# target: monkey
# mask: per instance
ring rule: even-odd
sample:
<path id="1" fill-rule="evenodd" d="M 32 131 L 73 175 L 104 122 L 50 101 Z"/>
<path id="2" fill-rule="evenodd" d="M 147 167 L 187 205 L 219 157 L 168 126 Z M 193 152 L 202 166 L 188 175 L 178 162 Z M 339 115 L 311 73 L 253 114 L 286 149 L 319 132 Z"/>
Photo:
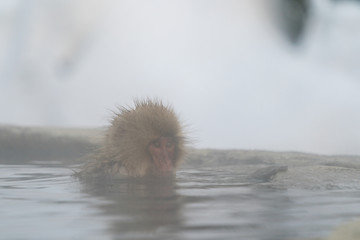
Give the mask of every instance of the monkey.
<path id="1" fill-rule="evenodd" d="M 105 137 L 102 146 L 94 156 L 95 161 L 87 164 L 81 171 L 77 173 L 78 176 L 103 175 L 112 177 L 121 176 L 139 177 L 154 176 L 173 175 L 183 158 L 185 153 L 185 146 L 187 139 L 183 133 L 183 127 L 172 107 L 164 104 L 158 99 L 153 100 L 148 98 L 147 99 L 134 101 L 134 107 L 119 107 L 117 112 L 115 112 L 106 131 Z"/>

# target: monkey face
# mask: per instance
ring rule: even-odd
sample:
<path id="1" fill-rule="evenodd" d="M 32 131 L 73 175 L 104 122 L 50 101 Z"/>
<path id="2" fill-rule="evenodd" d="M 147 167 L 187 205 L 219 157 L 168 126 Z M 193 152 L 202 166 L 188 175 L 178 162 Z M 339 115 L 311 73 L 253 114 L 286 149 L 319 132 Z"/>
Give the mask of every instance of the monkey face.
<path id="1" fill-rule="evenodd" d="M 149 146 L 149 151 L 153 162 L 157 170 L 157 171 L 165 173 L 174 171 L 175 144 L 175 140 L 171 137 L 160 137 L 151 142 Z"/>

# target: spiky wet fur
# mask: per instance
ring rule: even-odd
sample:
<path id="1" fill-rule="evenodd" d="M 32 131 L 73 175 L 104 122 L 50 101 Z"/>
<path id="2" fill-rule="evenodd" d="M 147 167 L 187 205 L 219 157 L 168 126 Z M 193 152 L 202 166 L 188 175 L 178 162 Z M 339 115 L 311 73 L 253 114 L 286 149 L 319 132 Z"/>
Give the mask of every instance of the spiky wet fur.
<path id="1" fill-rule="evenodd" d="M 87 165 L 79 174 L 80 176 L 91 175 L 106 175 L 113 176 L 124 175 L 139 177 L 150 175 L 156 175 L 157 171 L 148 151 L 148 147 L 151 142 L 160 137 L 173 137 L 176 142 L 174 167 L 178 166 L 184 154 L 184 145 L 186 140 L 183 135 L 182 128 L 174 111 L 170 106 L 163 105 L 161 101 L 148 99 L 144 100 L 136 100 L 134 108 L 120 107 L 111 120 L 111 124 L 108 128 L 103 146 L 94 157 L 96 161 Z"/>

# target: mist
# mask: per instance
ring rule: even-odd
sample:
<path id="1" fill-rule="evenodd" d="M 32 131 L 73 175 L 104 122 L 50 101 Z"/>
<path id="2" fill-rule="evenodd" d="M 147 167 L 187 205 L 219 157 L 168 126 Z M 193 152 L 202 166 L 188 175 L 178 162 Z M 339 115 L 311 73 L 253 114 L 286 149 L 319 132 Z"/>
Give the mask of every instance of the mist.
<path id="1" fill-rule="evenodd" d="M 98 127 L 106 125 L 114 109 L 120 105 L 132 105 L 133 98 L 156 97 L 173 106 L 185 124 L 196 148 L 219 148 L 260 149 L 278 151 L 300 151 L 324 154 L 360 154 L 360 93 L 360 26 L 360 3 L 353 1 L 309 1 L 310 8 L 304 29 L 296 43 L 290 42 L 276 20 L 277 13 L 274 9 L 280 1 L 257 0 L 235 1 L 206 0 L 192 1 L 138 0 L 106 1 L 86 0 L 68 1 L 56 0 L 45 3 L 39 0 L 21 0 L 0 4 L 0 124 L 35 126 Z"/>

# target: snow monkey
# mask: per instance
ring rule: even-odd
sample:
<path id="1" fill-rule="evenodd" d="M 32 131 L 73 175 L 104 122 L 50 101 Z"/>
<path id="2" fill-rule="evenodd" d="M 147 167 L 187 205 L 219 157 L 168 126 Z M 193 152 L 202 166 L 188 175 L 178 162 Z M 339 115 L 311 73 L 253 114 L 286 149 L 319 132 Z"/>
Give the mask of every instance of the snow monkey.
<path id="1" fill-rule="evenodd" d="M 168 175 L 174 173 L 182 159 L 184 154 L 184 147 L 186 140 L 183 134 L 182 127 L 172 107 L 164 105 L 160 100 L 155 100 L 148 99 L 144 100 L 135 100 L 134 108 L 120 107 L 113 117 L 105 135 L 104 143 L 98 153 L 94 157 L 96 161 L 85 166 L 83 170 L 78 173 L 79 176 L 102 175 L 114 177 L 124 175 L 135 177 L 139 177 L 157 175 Z"/>

